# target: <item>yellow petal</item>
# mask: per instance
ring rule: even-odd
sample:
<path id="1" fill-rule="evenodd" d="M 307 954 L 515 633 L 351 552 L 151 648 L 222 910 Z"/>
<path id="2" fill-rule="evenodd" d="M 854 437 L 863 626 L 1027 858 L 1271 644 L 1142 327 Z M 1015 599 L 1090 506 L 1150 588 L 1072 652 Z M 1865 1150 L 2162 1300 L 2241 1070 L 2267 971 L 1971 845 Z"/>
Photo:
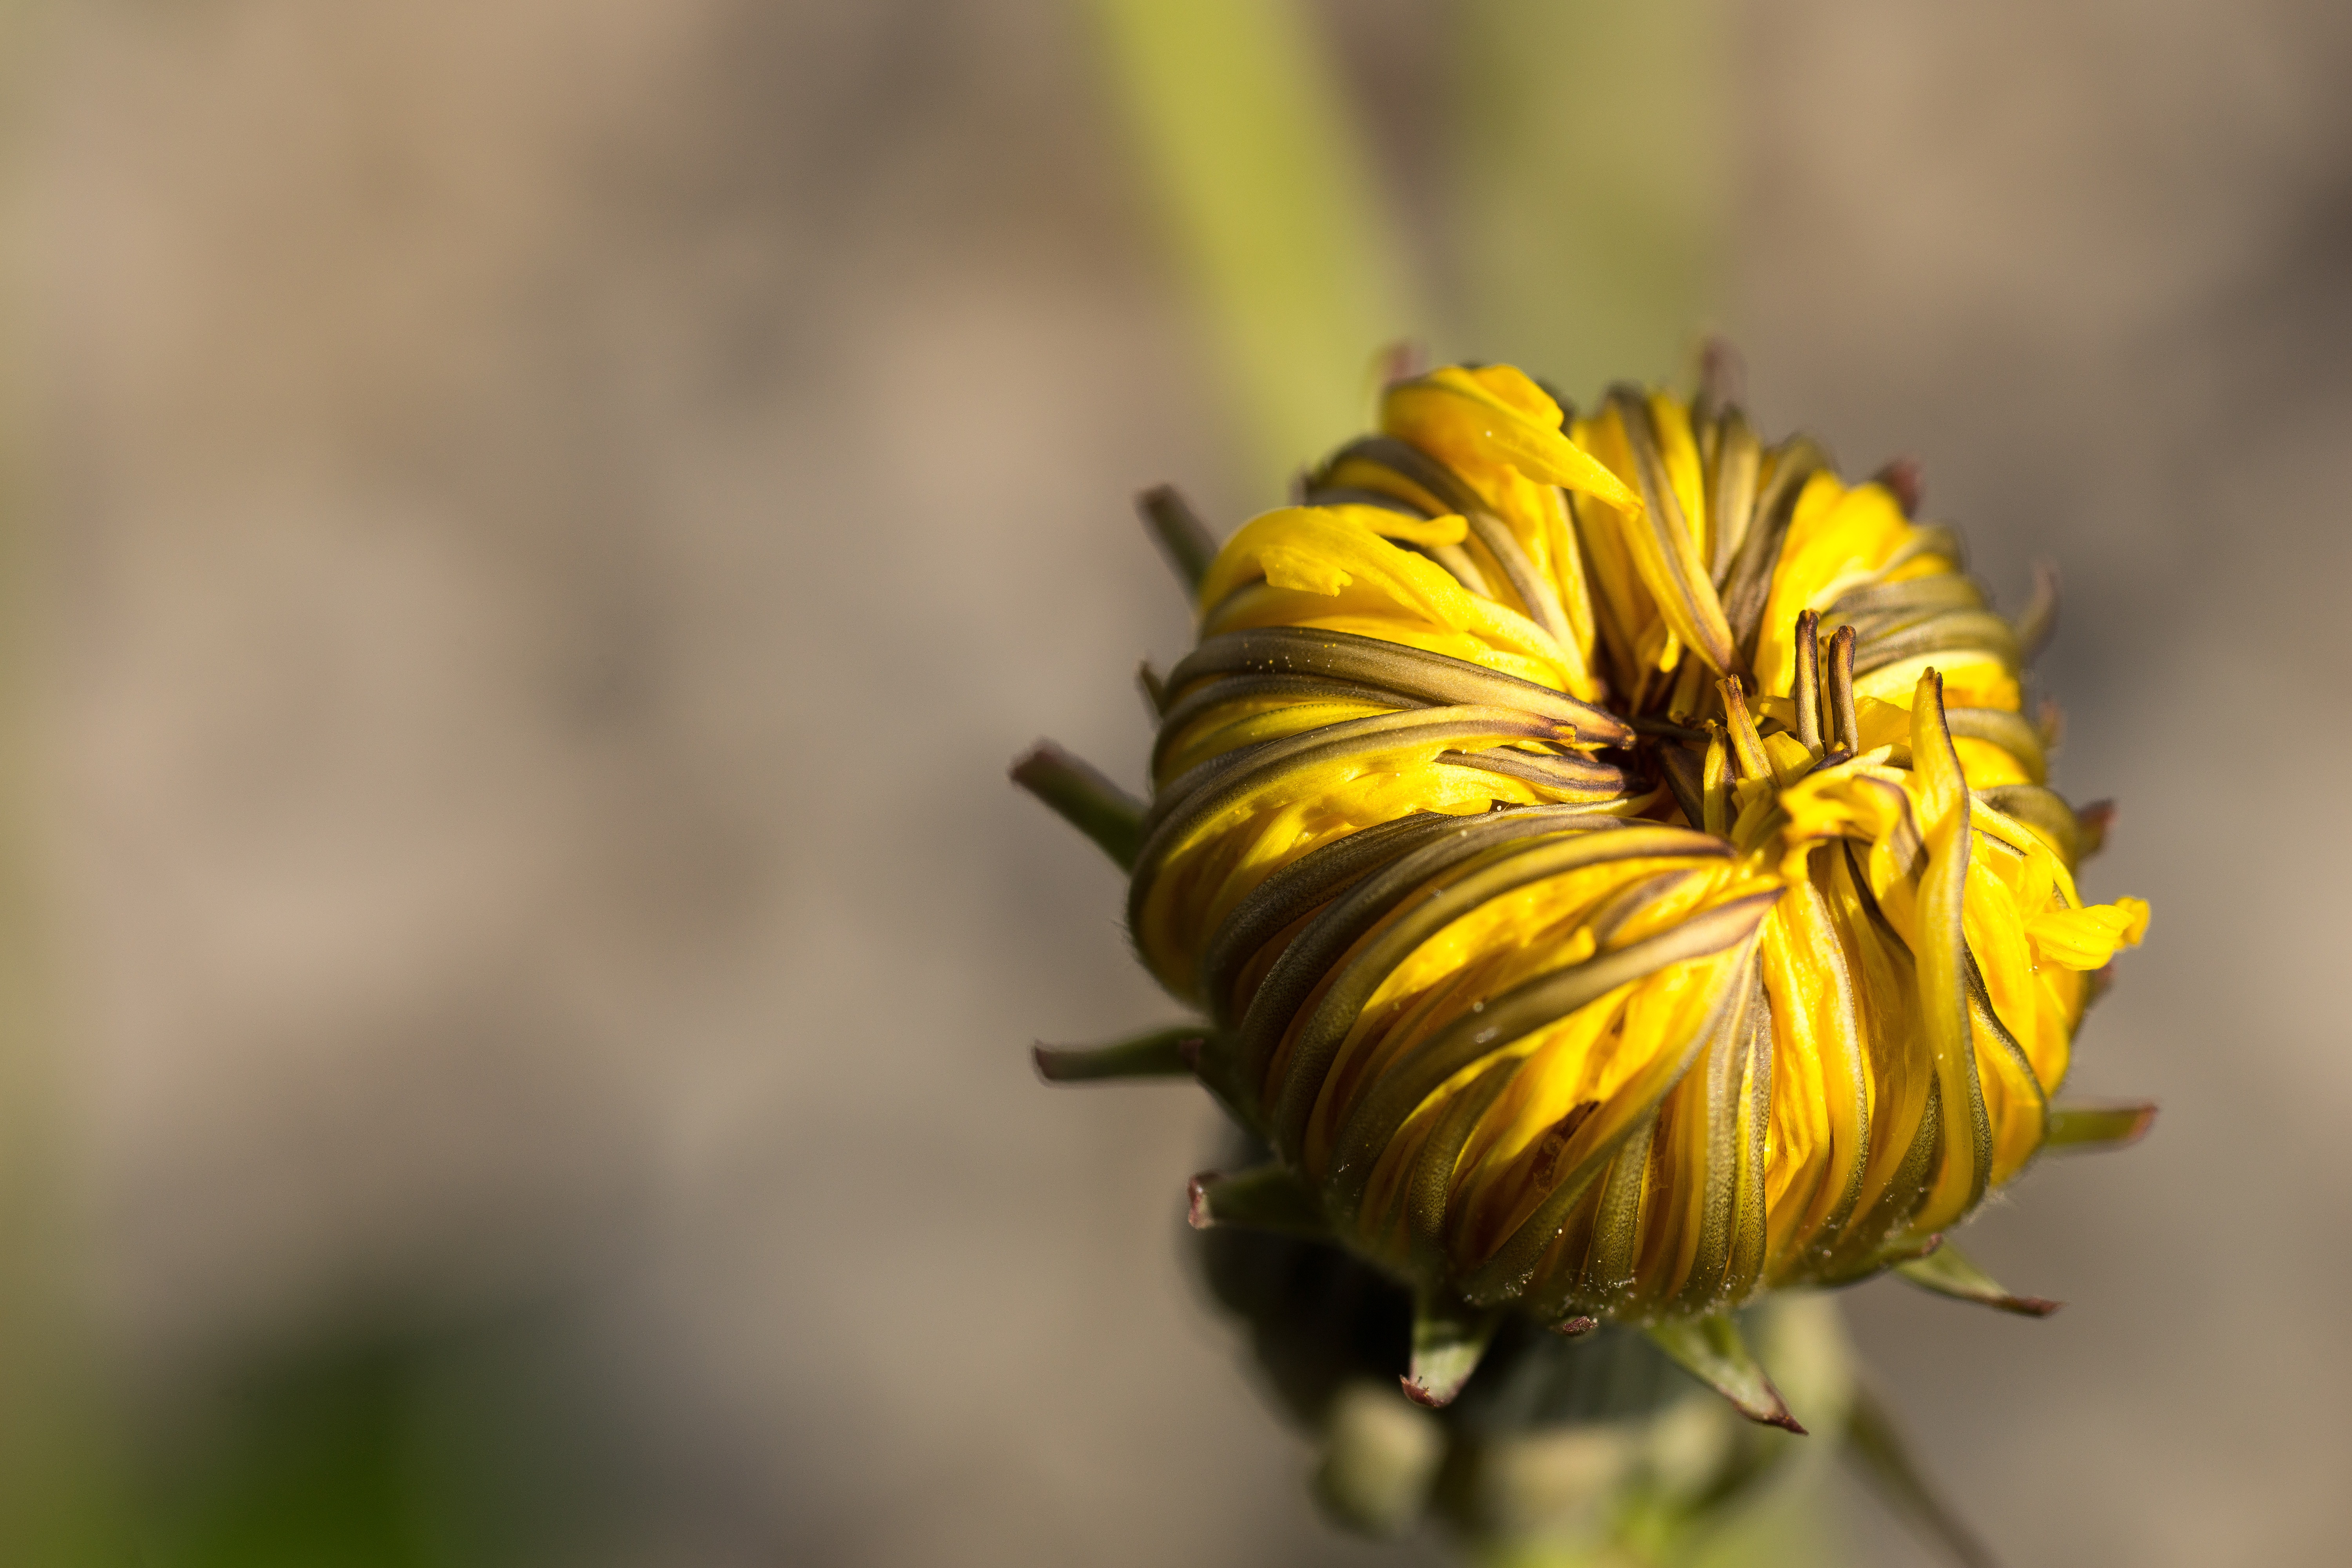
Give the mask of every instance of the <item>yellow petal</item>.
<path id="1" fill-rule="evenodd" d="M 1606 467 L 1560 433 L 1559 406 L 1515 370 L 1506 378 L 1495 374 L 1508 367 L 1492 367 L 1483 373 L 1495 385 L 1459 367 L 1449 367 L 1391 388 L 1382 402 L 1382 429 L 1446 456 L 1462 451 L 1488 462 L 1507 462 L 1530 479 L 1596 495 L 1628 510 L 1640 511 L 1640 498 Z"/>
<path id="2" fill-rule="evenodd" d="M 2072 970 L 2094 970 L 2103 967 L 2119 948 L 2137 945 L 2144 936 L 2149 920 L 2149 906 L 2140 899 L 2126 897 L 2112 904 L 2055 910 L 2027 919 L 2026 931 L 2042 955 Z"/>
<path id="3" fill-rule="evenodd" d="M 1259 552 L 1258 563 L 1267 583 L 1276 587 L 1335 597 L 1355 581 L 1353 575 L 1323 553 L 1289 544 L 1273 544 Z"/>

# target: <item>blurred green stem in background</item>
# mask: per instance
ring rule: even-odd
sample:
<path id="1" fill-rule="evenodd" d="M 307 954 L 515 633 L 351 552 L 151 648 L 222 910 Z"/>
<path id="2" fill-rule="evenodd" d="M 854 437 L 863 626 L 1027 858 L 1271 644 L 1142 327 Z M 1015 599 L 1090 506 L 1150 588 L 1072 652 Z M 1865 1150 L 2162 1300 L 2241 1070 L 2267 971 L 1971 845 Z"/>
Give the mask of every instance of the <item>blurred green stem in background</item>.
<path id="1" fill-rule="evenodd" d="M 121 1523 L 119 1450 L 81 1301 L 83 1227 L 71 1135 L 82 1123 L 70 1113 L 64 1025 L 48 983 L 53 900 L 39 847 L 46 840 L 36 658 L 53 643 L 41 625 L 43 557 L 23 522 L 34 511 L 27 433 L 30 429 L 27 256 L 23 114 L 31 94 L 33 47 L 47 18 L 38 7 L 5 5 L 0 16 L 0 1563 L 82 1568 L 131 1562 Z"/>
<path id="2" fill-rule="evenodd" d="M 1728 19 L 1720 0 L 1652 0 L 1633 6 L 1593 0 L 1461 0 L 1445 19 L 1446 90 L 1450 188 L 1435 205 L 1454 217 L 1433 249 L 1460 296 L 1441 310 L 1409 274 L 1408 255 L 1329 52 L 1296 0 L 1090 0 L 1113 97 L 1129 127 L 1146 188 L 1191 291 L 1231 405 L 1238 458 L 1251 493 L 1271 497 L 1287 476 L 1366 425 L 1375 356 L 1399 340 L 1423 339 L 1442 353 L 1514 362 L 1585 400 L 1612 379 L 1667 380 L 1684 370 L 1697 332 L 1718 317 L 1727 196 Z"/>
<path id="3" fill-rule="evenodd" d="M 1549 380 L 1584 405 L 1612 380 L 1666 380 L 1684 371 L 1698 331 L 1719 319 L 1727 188 L 1729 19 L 1720 0 L 1648 0 L 1636 5 L 1600 0 L 1461 0 L 1454 83 L 1455 270 L 1462 282 L 1462 331 L 1473 356 L 1506 359 Z"/>
<path id="4" fill-rule="evenodd" d="M 1364 425 L 1376 355 L 1388 344 L 1428 331 L 1403 275 L 1400 245 L 1325 51 L 1292 0 L 1091 0 L 1117 103 L 1127 117 L 1168 237 L 1199 300 L 1233 406 L 1238 444 L 1252 493 L 1269 493 L 1300 466 Z"/>
<path id="5" fill-rule="evenodd" d="M 1379 354 L 1402 339 L 1520 364 L 1582 401 L 1613 380 L 1666 381 L 1685 370 L 1698 332 L 1717 317 L 1725 220 L 1728 22 L 1720 1 L 1462 0 L 1445 14 L 1449 188 L 1436 205 L 1454 218 L 1435 251 L 1461 296 L 1442 314 L 1412 290 L 1403 241 L 1348 105 L 1333 58 L 1295 0 L 1091 0 L 1114 98 L 1131 128 L 1147 190 L 1181 268 L 1231 402 L 1239 469 L 1252 493 L 1271 501 L 1286 477 L 1367 425 Z M 1834 1438 L 1808 1439 L 1802 1463 L 1763 1501 L 1718 1531 L 1643 1540 L 1641 1530 L 1600 1546 L 1471 1530 L 1470 1555 L 1491 1568 L 1821 1564 L 1839 1560 L 1822 1489 Z M 1808 1304 L 1841 1344 L 1832 1305 Z"/>
<path id="6" fill-rule="evenodd" d="M 104 1400 L 75 1288 L 81 1270 L 67 1131 L 77 1122 L 60 1111 L 66 1089 L 41 961 L 47 936 L 32 853 L 27 662 L 27 547 L 22 534 L 18 400 L 12 384 L 0 421 L 0 1563 L 60 1568 L 130 1562 L 117 1537 L 121 1505 Z"/>

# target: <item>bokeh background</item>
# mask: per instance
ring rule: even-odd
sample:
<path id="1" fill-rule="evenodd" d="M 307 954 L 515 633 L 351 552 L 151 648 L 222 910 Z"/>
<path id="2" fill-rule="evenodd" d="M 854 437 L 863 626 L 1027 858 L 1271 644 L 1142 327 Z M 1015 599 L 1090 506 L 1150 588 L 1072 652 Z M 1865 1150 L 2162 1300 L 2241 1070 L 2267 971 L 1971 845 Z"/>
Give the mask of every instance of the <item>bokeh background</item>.
<path id="1" fill-rule="evenodd" d="M 1812 429 L 1857 472 L 1909 455 L 2009 605 L 2044 556 L 2065 574 L 2065 618 L 2042 669 L 2072 713 L 2060 787 L 2125 803 L 2091 889 L 2150 898 L 2155 929 L 2084 1035 L 2076 1084 L 2163 1100 L 2158 1133 L 2125 1157 L 2046 1165 L 1972 1227 L 1972 1249 L 2008 1283 L 2074 1303 L 2047 1323 L 1984 1315 L 1883 1282 L 1850 1294 L 1854 1333 L 1945 1487 L 2011 1564 L 2333 1563 L 2352 1524 L 2346 1009 L 2347 848 L 2326 803 L 2352 763 L 2337 644 L 2352 563 L 2352 11 L 2325 0 L 1676 0 L 1672 4 L 1218 0 L 45 0 L 5 16 L 5 1519 L 11 1562 L 232 1565 L 1327 1564 L 1435 1561 L 1329 1535 L 1303 1495 L 1306 1449 L 1267 1413 L 1181 1261 L 1178 1211 L 1213 1113 L 1181 1088 L 1044 1090 L 1025 1052 L 1170 1016 L 1124 956 L 1115 872 L 1003 776 L 1041 731 L 1137 780 L 1148 732 L 1129 672 L 1184 646 L 1181 601 L 1127 509 L 1139 485 L 1174 479 L 1224 526 L 1276 500 L 1284 471 L 1363 417 L 1372 353 L 1395 337 L 1542 371 L 1574 391 L 1678 374 L 1698 328 L 1733 335 L 1765 430 Z M 1857 1495 L 1846 1499 L 1856 1562 L 1930 1560 Z"/>

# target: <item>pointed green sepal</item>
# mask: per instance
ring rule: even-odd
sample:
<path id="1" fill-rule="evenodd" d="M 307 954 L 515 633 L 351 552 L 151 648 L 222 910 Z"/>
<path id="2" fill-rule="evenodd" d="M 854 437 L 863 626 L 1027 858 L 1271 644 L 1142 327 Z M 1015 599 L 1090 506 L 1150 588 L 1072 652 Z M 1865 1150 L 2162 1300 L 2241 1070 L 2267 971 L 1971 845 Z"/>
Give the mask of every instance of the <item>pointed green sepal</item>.
<path id="1" fill-rule="evenodd" d="M 1138 1035 L 1107 1045 L 1090 1047 L 1035 1045 L 1033 1055 L 1038 1075 L 1048 1083 L 1067 1083 L 1129 1079 L 1153 1079 L 1191 1076 L 1207 1031 L 1198 1026 L 1179 1026 Z"/>
<path id="2" fill-rule="evenodd" d="M 1138 686 L 1146 704 L 1148 715 L 1155 726 L 1165 717 L 1171 701 L 1164 679 L 1148 658 L 1139 663 L 1137 673 Z"/>
<path id="3" fill-rule="evenodd" d="M 2158 1107 L 2151 1102 L 2070 1102 L 2054 1105 L 2050 1110 L 2048 1132 L 2042 1148 L 2050 1152 L 2098 1152 L 2126 1147 L 2146 1135 L 2156 1120 Z"/>
<path id="4" fill-rule="evenodd" d="M 1288 1166 L 1272 1163 L 1231 1176 L 1207 1171 L 1192 1178 L 1188 1187 L 1188 1221 L 1195 1229 L 1229 1226 L 1327 1239 L 1330 1230 L 1314 1188 Z"/>
<path id="5" fill-rule="evenodd" d="M 2056 626 L 2061 603 L 2059 574 L 2053 563 L 2040 561 L 2033 565 L 2034 585 L 2029 604 L 2013 624 L 2023 662 L 2031 663 L 2046 646 Z"/>
<path id="6" fill-rule="evenodd" d="M 1110 781 L 1097 770 L 1048 741 L 1041 741 L 1010 768 L 1010 777 L 1099 846 L 1124 870 L 1131 870 L 1143 841 L 1144 804 Z"/>
<path id="7" fill-rule="evenodd" d="M 2114 800 L 2100 800 L 2076 809 L 2074 814 L 2077 821 L 2077 860 L 2086 860 L 2103 850 L 2117 814 L 2117 808 Z"/>
<path id="8" fill-rule="evenodd" d="M 1189 594 L 1196 594 L 1219 550 L 1216 540 L 1182 496 L 1171 486 L 1160 485 L 1138 494 L 1136 503 L 1139 515 Z"/>
<path id="9" fill-rule="evenodd" d="M 1826 1287 L 1848 1285 L 1874 1278 L 1901 1265 L 1932 1254 L 1944 1245 L 1941 1232 L 1920 1237 L 1898 1237 L 1876 1249 L 1859 1261 L 1847 1266 L 1826 1270 L 1811 1280 L 1814 1284 Z"/>
<path id="10" fill-rule="evenodd" d="M 2012 1295 L 1964 1257 L 1948 1242 L 1924 1256 L 1895 1265 L 1895 1272 L 1909 1282 L 1932 1292 L 2025 1316 L 2045 1317 L 2058 1310 L 2063 1303 L 2046 1299 Z"/>
<path id="11" fill-rule="evenodd" d="M 1652 1341 L 1689 1373 L 1720 1392 L 1744 1416 L 1803 1436 L 1807 1430 L 1795 1420 L 1776 1387 L 1747 1345 L 1737 1321 L 1728 1313 L 1658 1324 L 1646 1331 Z"/>
<path id="12" fill-rule="evenodd" d="M 1883 1405 L 1865 1385 L 1854 1388 L 1846 1422 L 1844 1450 L 1887 1507 L 1965 1568 L 1994 1568 L 1994 1559 L 1925 1479 Z"/>
<path id="13" fill-rule="evenodd" d="M 1444 1288 L 1423 1286 L 1416 1294 L 1409 1371 L 1400 1378 L 1404 1393 L 1415 1403 L 1433 1408 L 1450 1404 L 1476 1370 L 1502 1318 L 1501 1310 L 1469 1308 Z"/>

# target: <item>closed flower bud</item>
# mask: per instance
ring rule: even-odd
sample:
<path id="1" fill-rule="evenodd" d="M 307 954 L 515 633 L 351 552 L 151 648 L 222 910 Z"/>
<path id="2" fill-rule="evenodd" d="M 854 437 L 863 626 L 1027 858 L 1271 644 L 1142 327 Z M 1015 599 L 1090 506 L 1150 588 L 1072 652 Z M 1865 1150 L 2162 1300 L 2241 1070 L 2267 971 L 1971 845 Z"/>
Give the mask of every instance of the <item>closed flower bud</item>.
<path id="1" fill-rule="evenodd" d="M 1730 1316 L 1766 1290 L 1848 1283 L 1893 1268 L 1927 1287 L 2029 1312 L 1941 1240 L 2046 1146 L 2122 1142 L 2146 1127 L 2147 1109 L 2055 1102 L 2095 975 L 2147 928 L 2143 902 L 2085 903 L 2075 877 L 2106 826 L 2047 788 L 2054 721 L 2022 714 L 2025 662 L 2051 620 L 2050 584 L 2017 623 L 1992 611 L 1948 527 L 1915 521 L 1909 473 L 1849 485 L 1805 438 L 1764 447 L 1737 407 L 1619 387 L 1582 418 L 1509 366 L 1443 369 L 1387 389 L 1376 434 L 1347 445 L 1306 478 L 1297 504 L 1253 519 L 1217 549 L 1171 491 L 1146 497 L 1145 513 L 1195 591 L 1199 644 L 1148 691 L 1160 719 L 1146 805 L 1046 747 L 1014 770 L 1131 868 L 1127 921 L 1141 962 L 1200 1021 L 1094 1053 L 1040 1051 L 1047 1078 L 1192 1073 L 1272 1154 L 1259 1168 L 1195 1180 L 1192 1218 L 1327 1237 L 1410 1289 L 1415 1307 L 1406 1391 L 1433 1405 L 1454 1397 L 1506 1319 L 1631 1325 L 1758 1420 L 1798 1426 Z"/>

